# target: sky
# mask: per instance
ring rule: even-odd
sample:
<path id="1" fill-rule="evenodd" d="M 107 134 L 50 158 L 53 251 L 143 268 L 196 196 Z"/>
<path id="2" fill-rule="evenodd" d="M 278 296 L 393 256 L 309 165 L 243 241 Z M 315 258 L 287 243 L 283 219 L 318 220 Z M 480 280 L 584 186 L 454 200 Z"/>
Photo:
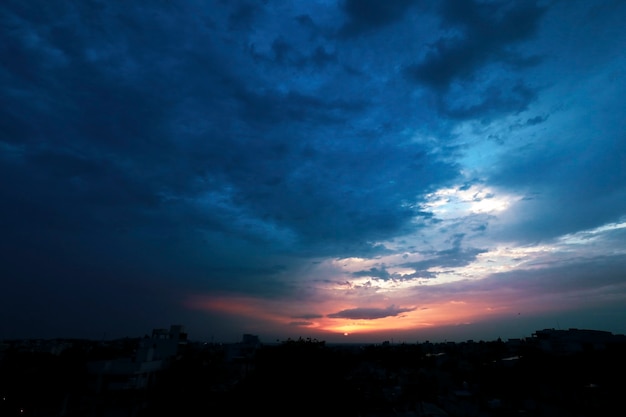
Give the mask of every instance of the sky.
<path id="1" fill-rule="evenodd" d="M 181 323 L 194 340 L 235 342 L 248 332 L 264 342 L 308 337 L 331 342 L 400 342 L 486 340 L 526 337 L 543 328 L 586 328 L 626 334 L 626 41 L 624 1 L 548 0 L 323 0 L 9 1 L 0 4 L 0 315 L 0 338 L 60 337 L 111 338 L 149 334 L 151 330 Z"/>

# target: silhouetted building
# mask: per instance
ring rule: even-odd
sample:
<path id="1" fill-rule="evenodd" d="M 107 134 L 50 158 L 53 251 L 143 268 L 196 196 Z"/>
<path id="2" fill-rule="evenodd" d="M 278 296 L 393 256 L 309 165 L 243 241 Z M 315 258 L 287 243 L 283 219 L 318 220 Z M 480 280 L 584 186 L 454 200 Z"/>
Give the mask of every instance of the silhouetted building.
<path id="1" fill-rule="evenodd" d="M 531 342 L 543 351 L 558 354 L 569 354 L 592 350 L 597 351 L 605 349 L 607 345 L 613 341 L 615 337 L 611 332 L 603 331 L 571 328 L 567 330 L 544 329 L 539 330 L 532 334 Z"/>
<path id="2" fill-rule="evenodd" d="M 149 387 L 154 381 L 158 372 L 166 368 L 171 360 L 177 355 L 181 346 L 187 344 L 187 336 L 182 325 L 172 325 L 169 330 L 165 329 L 153 329 L 151 337 L 140 340 L 138 347 L 134 355 L 125 357 L 91 361 L 87 365 L 88 373 L 95 377 L 92 381 L 95 392 L 123 390 L 145 389 Z"/>

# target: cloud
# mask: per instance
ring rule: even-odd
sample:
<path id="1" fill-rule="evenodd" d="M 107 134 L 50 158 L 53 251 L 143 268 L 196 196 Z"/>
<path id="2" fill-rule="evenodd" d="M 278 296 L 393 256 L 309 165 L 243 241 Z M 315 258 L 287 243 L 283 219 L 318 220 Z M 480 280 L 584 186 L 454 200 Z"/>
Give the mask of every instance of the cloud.
<path id="1" fill-rule="evenodd" d="M 330 318 L 336 318 L 360 320 L 374 320 L 389 317 L 397 316 L 407 312 L 414 311 L 416 308 L 401 308 L 392 305 L 386 308 L 358 308 L 348 309 L 326 315 Z"/>
<path id="2" fill-rule="evenodd" d="M 345 36 L 353 36 L 363 34 L 402 19 L 416 2 L 415 0 L 390 0 L 383 2 L 372 0 L 342 0 L 342 7 L 348 18 L 348 20 L 339 32 Z"/>
<path id="3" fill-rule="evenodd" d="M 510 57 L 509 47 L 528 38 L 534 34 L 540 19 L 545 11 L 545 7 L 527 2 L 466 2 L 444 1 L 440 9 L 442 21 L 441 25 L 453 34 L 440 38 L 432 44 L 421 62 L 409 68 L 409 72 L 416 80 L 437 90 L 446 91 L 455 80 L 466 80 L 487 63 L 497 61 L 509 64 L 516 63 Z"/>
<path id="4" fill-rule="evenodd" d="M 553 260 L 549 263 L 523 265 L 511 271 L 491 274 L 483 279 L 473 280 L 462 280 L 442 285 L 414 287 L 423 305 L 454 299 L 469 302 L 477 301 L 498 308 L 515 309 L 524 308 L 526 314 L 537 314 L 543 311 L 566 311 L 582 304 L 597 305 L 626 297 L 626 289 L 622 270 L 626 259 L 621 255 L 596 256 L 585 259 L 574 259 L 568 258 L 558 261 Z"/>
<path id="5" fill-rule="evenodd" d="M 299 46 L 280 36 L 272 42 L 270 51 L 258 51 L 254 45 L 250 45 L 250 52 L 256 61 L 263 62 L 272 65 L 288 66 L 301 71 L 316 70 L 323 70 L 328 66 L 333 65 L 338 63 L 338 57 L 337 52 L 333 50 L 332 46 L 328 46 L 324 44 L 320 44 L 304 50 Z"/>
<path id="6" fill-rule="evenodd" d="M 293 318 L 310 320 L 313 319 L 318 319 L 324 317 L 323 315 L 314 313 L 310 313 L 312 314 L 304 314 L 292 316 Z"/>
<path id="7" fill-rule="evenodd" d="M 371 251 L 369 243 L 408 227 L 416 212 L 408 205 L 401 205 L 406 191 L 411 189 L 419 200 L 420 190 L 454 175 L 453 167 L 428 155 L 429 149 L 417 144 L 400 145 L 390 140 L 394 131 L 384 132 L 362 149 L 361 130 L 350 127 L 350 120 L 366 118 L 375 111 L 362 93 L 303 91 L 296 87 L 276 88 L 284 60 L 278 60 L 252 77 L 242 69 L 254 62 L 254 57 L 213 41 L 217 25 L 202 25 L 194 18 L 188 24 L 190 30 L 171 33 L 170 26 L 193 10 L 182 9 L 169 18 L 158 6 L 150 7 L 152 14 L 139 7 L 124 11 L 124 22 L 115 18 L 118 5 L 113 3 L 102 12 L 90 10 L 97 22 L 111 32 L 106 38 L 88 31 L 81 16 L 90 9 L 75 9 L 52 32 L 47 23 L 35 30 L 52 35 L 46 38 L 52 47 L 62 48 L 69 62 L 61 71 L 44 68 L 41 49 L 27 52 L 25 62 L 13 61 L 9 72 L 15 87 L 31 93 L 31 101 L 20 100 L 19 96 L 4 96 L 7 108 L 27 107 L 38 120 L 37 127 L 25 122 L 9 123 L 19 136 L 9 137 L 25 146 L 26 155 L 47 156 L 45 161 L 25 160 L 23 164 L 39 164 L 37 169 L 54 180 L 69 175 L 73 185 L 59 190 L 58 205 L 68 198 L 126 203 L 113 217 L 127 217 L 123 213 L 150 210 L 153 215 L 186 228 L 211 232 L 236 231 L 241 238 L 254 240 L 267 231 L 280 230 L 273 236 L 318 247 L 318 251 L 327 251 L 329 246 Z M 315 66 L 331 61 L 333 55 L 324 45 L 314 44 L 301 54 Z M 233 30 L 251 25 L 250 4 L 242 3 L 230 17 Z M 103 172 L 99 174 L 60 172 L 79 162 Z M 46 191 L 33 183 L 30 192 L 33 199 L 44 200 Z M 292 53 L 290 45 L 273 40 L 275 53 Z M 37 88 L 22 78 L 30 70 L 40 78 Z M 270 25 L 263 14 L 253 17 L 262 25 Z M 214 200 L 203 208 L 207 198 L 220 197 L 219 208 Z M 65 161 L 54 163 L 51 155 L 65 156 Z M 46 149 L 37 149 L 36 138 L 41 138 Z M 228 14 L 228 9 L 219 9 L 214 17 Z M 53 107 L 43 109 L 39 103 L 56 103 Z M 18 42 L 20 37 L 12 36 L 8 42 Z M 198 43 L 205 43 L 207 48 L 195 48 Z M 376 177 L 375 172 L 386 172 L 384 177 Z M 44 12 L 43 23 L 52 17 Z M 142 41 L 144 33 L 152 36 Z"/>
<path id="8" fill-rule="evenodd" d="M 392 276 L 384 267 L 379 269 L 380 268 L 373 267 L 368 270 L 358 271 L 352 273 L 353 276 L 358 277 L 370 277 L 378 279 L 387 280 L 392 278 Z"/>
<path id="9" fill-rule="evenodd" d="M 228 19 L 230 29 L 250 29 L 255 20 L 255 16 L 262 12 L 263 12 L 263 6 L 255 2 L 241 1 L 235 1 L 234 6 L 235 10 L 231 12 Z"/>
<path id="10" fill-rule="evenodd" d="M 394 307 L 378 309 L 385 297 L 411 306 L 416 292 L 427 299 L 447 291 L 521 293 L 525 279 L 531 289 L 542 291 L 538 282 L 504 248 L 532 248 L 566 239 L 570 250 L 594 265 L 599 246 L 617 256 L 621 247 L 616 230 L 613 244 L 580 233 L 620 221 L 626 211 L 624 84 L 621 23 L 626 9 L 617 1 L 598 6 L 581 2 L 470 1 L 214 2 L 52 3 L 35 0 L 22 5 L 3 4 L 0 9 L 5 35 L 1 48 L 0 95 L 0 176 L 6 180 L 0 188 L 0 258 L 12 284 L 3 297 L 26 298 L 33 287 L 28 306 L 44 305 L 68 319 L 76 314 L 71 299 L 83 307 L 105 292 L 111 305 L 95 304 L 116 317 L 140 307 L 116 308 L 137 296 L 151 313 L 160 304 L 178 315 L 184 307 L 180 300 L 192 295 L 217 294 L 216 298 L 244 300 L 230 307 L 225 303 L 214 325 L 225 331 L 245 319 L 235 314 L 255 299 L 254 323 L 260 325 L 259 311 L 284 326 L 287 317 L 302 325 L 313 321 L 321 329 L 320 311 L 337 311 L 337 316 L 390 317 L 411 311 Z M 558 287 L 565 284 L 557 273 L 577 275 L 565 269 L 536 273 Z M 489 276 L 483 283 L 447 286 L 443 282 Z M 0 316 L 12 317 L 19 309 L 13 300 Z M 519 268 L 518 275 L 492 275 L 507 268 Z M 580 274 L 581 294 L 592 289 Z M 564 251 L 551 253 L 550 262 L 561 261 Z M 141 294 L 153 285 L 155 300 Z M 231 322 L 219 320 L 230 313 L 238 317 Z M 591 269 L 579 268 L 598 282 Z M 137 312 L 137 322 L 150 320 Z M 65 294 L 58 288 L 76 288 Z M 209 317 L 215 310 L 201 309 Z"/>
<path id="11" fill-rule="evenodd" d="M 626 209 L 624 202 L 626 174 L 622 168 L 626 151 L 622 135 L 613 129 L 623 125 L 622 121 L 616 120 L 612 114 L 587 112 L 580 107 L 552 115 L 545 132 L 546 136 L 552 138 L 550 142 L 539 141 L 511 147 L 510 153 L 516 157 L 499 157 L 489 176 L 489 182 L 530 197 L 515 205 L 500 217 L 509 225 L 505 231 L 508 239 L 512 237 L 531 240 L 551 238 L 561 235 L 595 227 L 618 219 Z M 586 114 L 584 118 L 568 124 L 568 128 L 557 135 L 553 129 L 560 124 L 565 113 Z M 597 129 L 590 126 L 613 126 L 611 130 Z M 581 95 L 588 89 L 582 87 Z M 610 98 L 608 102 L 614 102 L 615 98 Z"/>
<path id="12" fill-rule="evenodd" d="M 537 97 L 537 91 L 520 80 L 498 80 L 498 83 L 490 83 L 483 88 L 468 88 L 463 84 L 459 89 L 454 88 L 446 94 L 439 96 L 438 107 L 442 114 L 454 119 L 492 118 L 504 114 L 517 114 L 527 109 L 529 104 Z"/>
<path id="13" fill-rule="evenodd" d="M 313 325 L 315 323 L 308 321 L 295 321 L 289 323 L 290 326 L 301 327 L 305 327 Z"/>
<path id="14" fill-rule="evenodd" d="M 547 120 L 549 116 L 547 115 L 538 115 L 527 119 L 525 123 L 526 126 L 531 126 L 543 123 Z"/>
<path id="15" fill-rule="evenodd" d="M 522 112 L 536 97 L 536 88 L 515 73 L 541 61 L 537 56 L 526 56 L 515 47 L 532 38 L 547 8 L 530 2 L 464 2 L 444 1 L 439 8 L 441 22 L 440 29 L 444 34 L 430 44 L 417 63 L 407 66 L 406 73 L 410 79 L 432 90 L 437 107 L 441 114 L 454 119 L 491 118 L 504 114 Z"/>
<path id="16" fill-rule="evenodd" d="M 433 278 L 437 274 L 428 270 L 432 268 L 456 268 L 466 266 L 473 262 L 479 254 L 487 252 L 487 249 L 469 248 L 463 248 L 462 245 L 464 234 L 456 234 L 452 240 L 452 248 L 424 254 L 428 256 L 428 259 L 414 262 L 406 262 L 399 265 L 400 267 L 415 269 L 414 273 L 410 274 L 411 277 L 426 278 Z"/>

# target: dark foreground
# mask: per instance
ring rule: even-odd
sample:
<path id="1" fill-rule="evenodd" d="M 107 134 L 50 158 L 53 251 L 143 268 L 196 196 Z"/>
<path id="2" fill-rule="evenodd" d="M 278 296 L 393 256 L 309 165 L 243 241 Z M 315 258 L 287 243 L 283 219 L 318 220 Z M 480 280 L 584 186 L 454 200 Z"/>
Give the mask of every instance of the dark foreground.
<path id="1" fill-rule="evenodd" d="M 155 361 L 138 363 L 137 354 L 141 339 L 126 339 L 104 343 L 78 340 L 63 341 L 63 349 L 41 348 L 43 342 L 5 341 L 0 358 L 0 416 L 215 416 L 263 415 L 282 416 L 514 416 L 588 416 L 617 415 L 624 411 L 623 399 L 626 388 L 626 344 L 623 337 L 588 339 L 576 342 L 566 339 L 549 339 L 554 335 L 538 333 L 533 338 L 524 340 L 433 344 L 328 345 L 318 340 L 290 340 L 271 346 L 254 343 L 224 345 L 188 342 L 180 345 L 175 355 Z M 113 372 L 113 362 L 125 360 L 136 369 L 148 369 L 145 364 L 160 364 L 144 374 Z"/>

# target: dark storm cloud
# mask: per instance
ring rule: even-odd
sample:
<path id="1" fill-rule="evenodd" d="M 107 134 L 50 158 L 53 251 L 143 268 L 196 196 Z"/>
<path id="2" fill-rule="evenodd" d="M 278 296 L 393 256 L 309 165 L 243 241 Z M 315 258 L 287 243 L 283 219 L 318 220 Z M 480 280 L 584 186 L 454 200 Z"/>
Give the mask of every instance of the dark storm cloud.
<path id="1" fill-rule="evenodd" d="M 351 36 L 364 33 L 392 23 L 403 18 L 405 15 L 416 2 L 416 0 L 388 0 L 383 2 L 374 0 L 342 0 L 342 7 L 348 18 L 347 22 L 340 32 L 342 35 Z"/>
<path id="2" fill-rule="evenodd" d="M 420 189 L 430 183 L 440 181 L 448 175 L 444 166 L 420 153 L 411 154 L 386 142 L 365 142 L 355 137 L 346 137 L 328 147 L 333 136 L 327 138 L 305 138 L 304 143 L 293 142 L 268 149 L 268 144 L 245 140 L 241 145 L 244 152 L 231 149 L 226 152 L 235 152 L 236 163 L 223 168 L 224 174 L 236 186 L 234 199 L 243 203 L 262 218 L 288 226 L 311 244 L 334 241 L 343 244 L 360 245 L 359 240 L 381 237 L 390 232 L 401 230 L 410 219 L 420 214 L 414 209 L 402 205 L 405 193 Z M 215 165 L 229 164 L 229 158 L 221 158 Z"/>
<path id="3" fill-rule="evenodd" d="M 525 110 L 530 102 L 536 97 L 536 90 L 514 72 L 540 62 L 539 57 L 523 55 L 515 49 L 518 44 L 531 38 L 547 8 L 533 2 L 506 2 L 444 1 L 439 7 L 441 29 L 445 34 L 431 44 L 419 62 L 406 68 L 409 77 L 434 91 L 439 112 L 454 119 L 491 118 L 495 116 Z"/>
<path id="4" fill-rule="evenodd" d="M 75 234 L 95 244 L 105 234 L 116 233 L 126 223 L 133 223 L 143 217 L 141 211 L 155 209 L 160 201 L 151 191 L 140 176 L 129 175 L 126 170 L 105 159 L 66 152 L 55 148 L 21 152 L 21 158 L 5 164 L 0 164 L 0 171 L 4 178 L 11 178 L 0 191 L 0 198 L 4 201 L 0 205 L 1 221 L 4 226 L 5 236 L 29 236 L 42 242 L 48 239 L 57 240 L 66 234 Z M 93 241 L 89 236 L 100 236 Z"/>
<path id="5" fill-rule="evenodd" d="M 344 123 L 349 115 L 362 112 L 368 104 L 359 100 L 349 101 L 338 98 L 331 98 L 327 99 L 295 92 L 283 93 L 276 91 L 272 91 L 262 94 L 257 93 L 248 89 L 238 88 L 233 95 L 238 101 L 238 112 L 251 124 L 258 124 L 260 128 L 280 123 L 317 122 L 336 124 Z"/>
<path id="6" fill-rule="evenodd" d="M 453 81 L 466 79 L 474 75 L 477 70 L 487 63 L 493 61 L 515 65 L 519 65 L 520 59 L 512 60 L 510 47 L 530 37 L 536 30 L 539 21 L 546 8 L 526 1 L 508 2 L 443 1 L 440 7 L 442 26 L 453 34 L 441 38 L 431 46 L 422 61 L 410 69 L 411 74 L 419 81 L 439 90 L 447 90 Z"/>
<path id="7" fill-rule="evenodd" d="M 310 50 L 304 50 L 298 45 L 290 42 L 286 38 L 278 37 L 272 42 L 271 51 L 265 53 L 257 51 L 254 45 L 250 45 L 250 53 L 257 63 L 269 63 L 277 65 L 290 66 L 300 70 L 306 70 L 309 68 L 314 68 L 321 70 L 330 65 L 336 64 L 338 60 L 337 52 L 324 45 L 319 45 Z"/>
<path id="8" fill-rule="evenodd" d="M 533 101 L 537 95 L 536 89 L 530 87 L 519 80 L 514 80 L 507 83 L 489 85 L 469 96 L 481 96 L 479 100 L 466 100 L 453 94 L 439 96 L 438 107 L 446 116 L 455 119 L 489 118 L 505 114 L 514 114 L 519 113 L 527 109 L 529 103 Z"/>
<path id="9" fill-rule="evenodd" d="M 328 314 L 327 317 L 334 318 L 360 320 L 374 320 L 389 317 L 399 316 L 403 313 L 414 311 L 416 308 L 401 308 L 392 305 L 386 308 L 356 308 L 343 310 L 336 313 Z"/>
<path id="10" fill-rule="evenodd" d="M 257 2 L 249 1 L 235 1 L 230 4 L 234 10 L 229 15 L 228 21 L 230 29 L 241 29 L 239 28 L 249 29 L 254 22 L 256 15 L 263 12 L 263 6 Z M 223 5 L 228 4 L 224 2 Z"/>
<path id="11" fill-rule="evenodd" d="M 380 254 L 385 248 L 373 242 L 410 228 L 410 220 L 422 214 L 406 201 L 407 192 L 418 201 L 425 188 L 453 177 L 454 167 L 433 157 L 425 145 L 403 143 L 395 138 L 400 127 L 379 131 L 374 139 L 365 137 L 361 128 L 352 127 L 351 121 L 376 116 L 369 97 L 347 79 L 346 90 L 322 93 L 276 88 L 284 70 L 294 66 L 306 72 L 324 70 L 337 56 L 324 45 L 313 42 L 298 50 L 272 33 L 274 60 L 258 64 L 247 48 L 232 48 L 235 44 L 246 45 L 250 29 L 275 30 L 260 27 L 258 22 L 269 10 L 248 3 L 204 9 L 190 3 L 173 5 L 107 3 L 106 5 L 57 3 L 39 7 L 36 2 L 3 9 L 1 17 L 9 29 L 2 51 L 4 59 L 2 106 L 8 110 L 1 122 L 9 134 L 2 138 L 6 150 L 2 170 L 6 177 L 20 180 L 2 190 L 4 223 L 12 225 L 10 235 L 29 240 L 40 230 L 55 230 L 40 238 L 52 243 L 62 238 L 78 253 L 108 245 L 109 256 L 137 246 L 137 262 L 168 263 L 162 270 L 175 271 L 177 266 L 188 264 L 188 281 L 200 281 L 203 274 L 218 286 L 234 287 L 226 277 L 257 279 L 260 274 L 278 286 L 272 261 L 248 255 L 255 245 L 271 243 L 262 251 L 267 257 L 279 252 L 297 251 L 308 254 Z M 249 285 L 250 291 L 263 291 L 261 285 Z M 226 21 L 227 32 L 218 28 Z M 168 261 L 160 255 L 170 253 Z"/>

